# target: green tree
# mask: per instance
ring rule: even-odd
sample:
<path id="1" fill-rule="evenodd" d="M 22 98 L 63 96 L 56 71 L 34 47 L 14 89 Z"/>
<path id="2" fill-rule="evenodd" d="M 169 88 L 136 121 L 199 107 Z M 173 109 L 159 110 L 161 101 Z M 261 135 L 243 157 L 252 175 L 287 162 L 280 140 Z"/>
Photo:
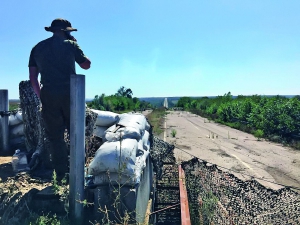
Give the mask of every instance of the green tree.
<path id="1" fill-rule="evenodd" d="M 121 86 L 118 90 L 116 94 L 118 96 L 130 98 L 132 98 L 133 93 L 131 89 L 129 87 L 128 89 L 123 86 Z"/>
<path id="2" fill-rule="evenodd" d="M 133 92 L 130 88 L 126 88 L 123 86 L 118 89 L 117 93 L 113 95 L 107 96 L 104 94 L 100 95 L 102 96 L 96 95 L 95 98 L 87 105 L 90 107 L 94 109 L 95 109 L 119 112 L 132 111 L 138 109 L 142 109 L 151 108 L 151 104 L 147 102 L 143 101 L 141 102 L 138 98 L 134 97 L 132 97 Z"/>
<path id="3" fill-rule="evenodd" d="M 189 104 L 192 102 L 192 98 L 188 97 L 182 97 L 178 100 L 177 105 L 177 107 L 182 107 L 186 109 L 186 108 L 190 108 Z"/>

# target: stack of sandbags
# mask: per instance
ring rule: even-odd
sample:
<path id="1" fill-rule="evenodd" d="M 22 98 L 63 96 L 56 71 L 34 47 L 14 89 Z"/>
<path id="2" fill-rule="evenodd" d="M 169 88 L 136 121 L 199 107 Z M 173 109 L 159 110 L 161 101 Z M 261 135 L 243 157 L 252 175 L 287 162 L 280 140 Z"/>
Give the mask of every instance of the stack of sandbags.
<path id="1" fill-rule="evenodd" d="M 105 133 L 105 139 L 108 141 L 112 141 L 129 138 L 134 139 L 138 141 L 142 138 L 146 130 L 149 130 L 150 126 L 145 117 L 145 116 L 139 113 L 124 113 L 119 116 L 119 121 L 114 125 L 109 128 Z"/>
<path id="2" fill-rule="evenodd" d="M 99 184 L 109 182 L 115 182 L 131 184 L 135 184 L 139 183 L 142 172 L 146 165 L 146 160 L 149 154 L 150 146 L 148 129 L 149 130 L 150 126 L 144 115 L 137 113 L 125 113 L 119 115 L 119 118 L 116 123 L 109 127 L 105 132 L 104 138 L 105 142 L 100 147 L 97 151 L 93 160 L 89 165 L 88 172 L 89 175 L 94 175 L 95 179 L 95 184 Z M 110 179 L 106 179 L 108 175 Z"/>
<path id="3" fill-rule="evenodd" d="M 24 145 L 25 140 L 24 133 L 24 125 L 23 120 L 22 113 L 23 112 L 19 111 L 15 113 L 10 115 L 9 118 L 9 139 L 10 147 L 13 148 L 19 148 L 19 146 Z"/>
<path id="4" fill-rule="evenodd" d="M 91 111 L 97 114 L 97 119 L 95 125 L 94 131 L 93 133 L 94 135 L 103 139 L 105 135 L 105 131 L 111 126 L 116 123 L 119 119 L 119 115 L 115 113 L 108 111 L 104 111 L 91 109 Z"/>

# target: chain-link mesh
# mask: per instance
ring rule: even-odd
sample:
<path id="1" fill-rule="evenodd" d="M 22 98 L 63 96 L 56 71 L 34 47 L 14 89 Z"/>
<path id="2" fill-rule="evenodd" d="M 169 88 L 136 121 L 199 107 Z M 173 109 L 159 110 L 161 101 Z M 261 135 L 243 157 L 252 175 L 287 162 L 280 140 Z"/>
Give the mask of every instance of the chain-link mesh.
<path id="1" fill-rule="evenodd" d="M 218 169 L 216 165 L 208 165 L 207 162 L 195 158 L 189 161 L 183 163 L 183 168 L 185 172 L 189 201 L 190 211 L 192 224 L 300 224 L 300 198 L 299 194 L 287 188 L 276 191 L 268 189 L 260 184 L 255 180 L 243 181 L 233 175 Z"/>

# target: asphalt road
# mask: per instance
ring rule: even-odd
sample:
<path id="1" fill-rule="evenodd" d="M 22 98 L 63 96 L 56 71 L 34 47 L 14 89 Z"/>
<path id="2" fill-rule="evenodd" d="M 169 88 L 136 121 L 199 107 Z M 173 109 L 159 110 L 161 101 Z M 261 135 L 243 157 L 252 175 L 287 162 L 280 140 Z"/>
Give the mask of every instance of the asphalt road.
<path id="1" fill-rule="evenodd" d="M 300 151 L 294 150 L 277 143 L 272 143 L 265 140 L 258 141 L 253 135 L 219 124 L 207 120 L 202 117 L 182 111 L 172 111 L 166 116 L 165 132 L 164 139 L 170 143 L 174 143 L 176 147 L 175 150 L 175 155 L 178 161 L 188 160 L 195 156 L 214 164 L 218 165 L 220 169 L 232 173 L 241 179 L 246 180 L 252 177 L 261 178 L 256 180 L 265 186 L 276 190 L 284 186 L 273 183 L 278 183 L 287 186 L 292 186 L 300 188 Z M 176 136 L 173 138 L 171 134 L 172 130 L 176 130 Z"/>

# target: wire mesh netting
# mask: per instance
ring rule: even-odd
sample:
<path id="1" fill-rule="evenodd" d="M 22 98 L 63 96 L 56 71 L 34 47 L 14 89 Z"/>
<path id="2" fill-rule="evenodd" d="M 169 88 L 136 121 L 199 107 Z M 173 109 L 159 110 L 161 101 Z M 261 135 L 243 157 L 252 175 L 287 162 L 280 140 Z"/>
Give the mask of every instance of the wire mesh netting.
<path id="1" fill-rule="evenodd" d="M 150 132 L 150 144 L 151 142 L 150 154 L 153 161 L 154 170 L 157 174 L 157 178 L 161 180 L 163 171 L 162 169 L 164 164 L 169 163 L 173 164 L 176 162 L 173 151 L 175 147 L 174 145 L 170 145 L 169 143 L 165 142 L 157 137 L 152 135 L 152 132 Z"/>
<path id="2" fill-rule="evenodd" d="M 215 165 L 210 165 L 205 161 L 196 158 L 182 163 L 185 172 L 188 194 L 191 218 L 192 224 L 300 224 L 300 197 L 298 193 L 288 188 L 284 188 L 277 191 L 264 187 L 255 180 L 243 181 L 239 179 L 232 174 L 222 171 Z"/>

